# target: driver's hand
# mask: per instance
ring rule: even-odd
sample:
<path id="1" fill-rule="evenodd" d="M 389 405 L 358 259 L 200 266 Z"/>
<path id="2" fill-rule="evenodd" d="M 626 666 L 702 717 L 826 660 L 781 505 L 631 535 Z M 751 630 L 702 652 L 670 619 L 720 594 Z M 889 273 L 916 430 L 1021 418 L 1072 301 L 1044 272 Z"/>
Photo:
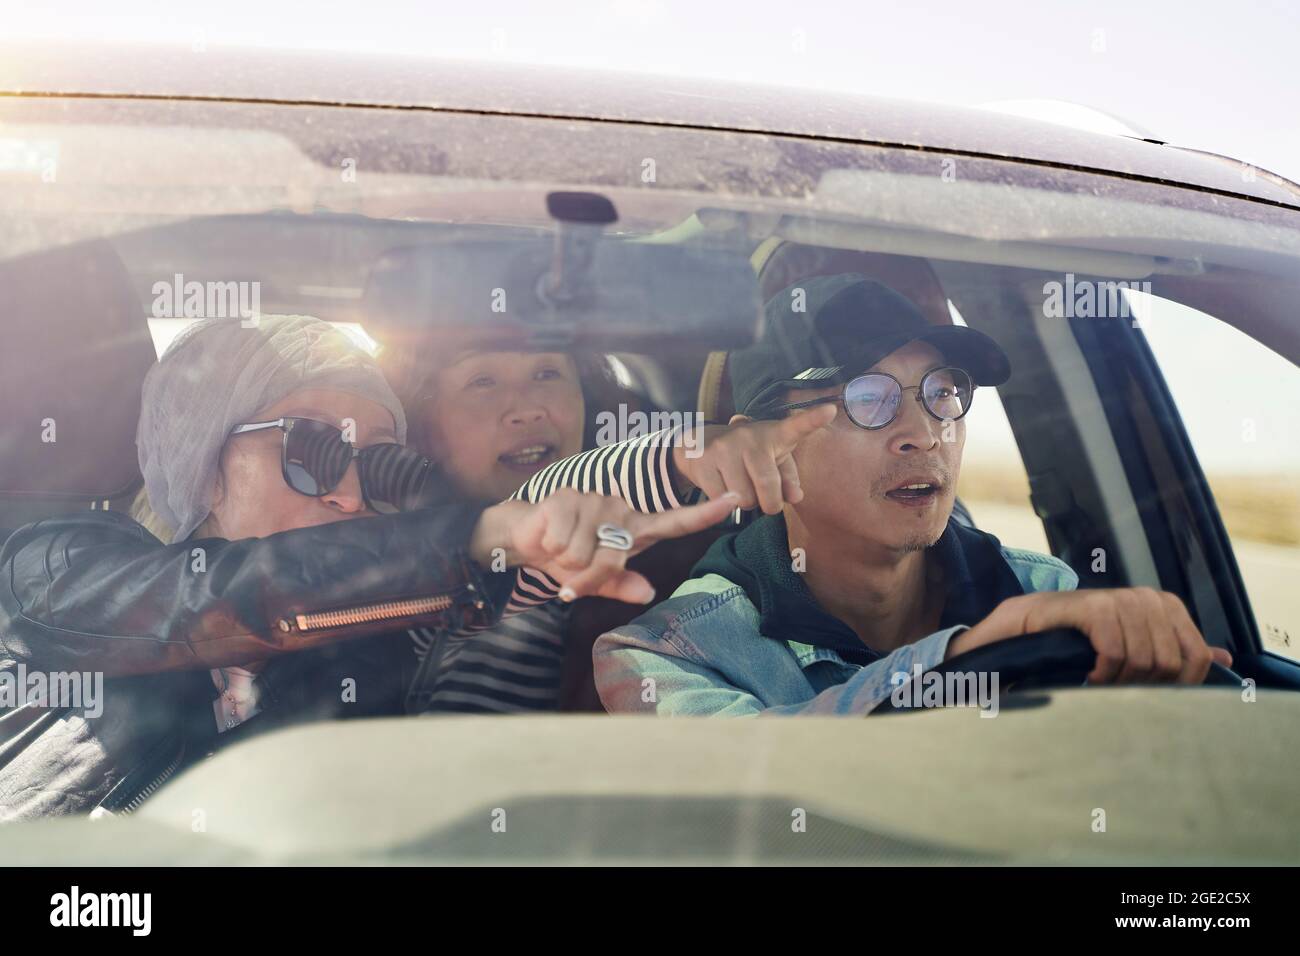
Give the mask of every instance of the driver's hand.
<path id="1" fill-rule="evenodd" d="M 945 660 L 997 640 L 1063 627 L 1074 628 L 1087 635 L 1097 653 L 1096 666 L 1088 676 L 1089 683 L 1174 682 L 1188 684 L 1202 684 L 1212 662 L 1231 667 L 1232 657 L 1225 649 L 1209 647 L 1179 598 L 1170 593 L 1143 587 L 1026 594 L 1004 600 L 985 620 L 950 641 Z"/>
<path id="2" fill-rule="evenodd" d="M 479 564 L 490 567 L 495 549 L 501 549 L 507 567 L 529 567 L 545 573 L 564 587 L 559 596 L 566 601 L 585 596 L 600 596 L 631 603 L 647 604 L 654 599 L 654 589 L 644 576 L 625 567 L 627 560 L 658 541 L 699 532 L 725 519 L 738 506 L 734 494 L 692 506 L 655 514 L 641 514 L 629 509 L 621 498 L 561 488 L 538 503 L 514 500 L 494 505 L 483 512 L 470 540 L 469 554 Z M 597 528 L 607 523 L 627 531 L 633 539 L 630 551 L 598 546 Z"/>

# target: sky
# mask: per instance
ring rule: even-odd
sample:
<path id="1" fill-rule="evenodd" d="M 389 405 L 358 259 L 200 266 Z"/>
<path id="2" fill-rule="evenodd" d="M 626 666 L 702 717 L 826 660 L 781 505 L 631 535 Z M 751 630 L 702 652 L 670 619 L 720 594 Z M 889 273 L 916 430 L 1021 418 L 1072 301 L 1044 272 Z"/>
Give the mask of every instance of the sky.
<path id="1" fill-rule="evenodd" d="M 1071 104 L 1107 113 L 1160 140 L 1225 154 L 1300 182 L 1300 0 L 1238 0 L 1232 3 L 1091 0 L 1084 2 L 937 1 L 918 8 L 873 0 L 712 2 L 705 0 L 598 0 L 594 2 L 462 2 L 225 0 L 202 8 L 147 0 L 0 1 L 4 39 L 45 38 L 142 41 L 204 48 L 218 55 L 223 45 L 344 50 L 407 55 L 489 59 L 694 76 L 873 94 L 964 106 L 1032 100 Z M 1168 306 L 1155 314 L 1147 332 L 1207 467 L 1234 470 L 1300 464 L 1300 434 L 1287 434 L 1300 400 L 1295 367 L 1239 336 L 1237 341 L 1190 311 Z M 1011 437 L 995 401 L 969 424 L 984 433 L 990 453 L 1010 447 Z M 1244 448 L 1241 405 L 1224 397 L 1245 395 L 1268 440 Z M 1197 356 L 1216 355 L 1217 387 L 1206 389 Z"/>

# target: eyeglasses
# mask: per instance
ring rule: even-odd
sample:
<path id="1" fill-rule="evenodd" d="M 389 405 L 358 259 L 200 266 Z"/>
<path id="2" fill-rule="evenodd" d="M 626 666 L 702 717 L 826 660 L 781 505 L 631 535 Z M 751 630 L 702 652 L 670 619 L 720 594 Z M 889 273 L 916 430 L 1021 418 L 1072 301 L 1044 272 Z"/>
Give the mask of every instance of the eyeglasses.
<path id="1" fill-rule="evenodd" d="M 434 466 L 428 458 L 396 442 L 384 442 L 360 448 L 345 440 L 343 431 L 336 426 L 306 418 L 288 417 L 271 421 L 242 424 L 231 430 L 231 436 L 270 429 L 280 429 L 283 433 L 281 456 L 282 474 L 287 486 L 304 495 L 321 498 L 333 491 L 343 479 L 352 461 L 356 459 L 362 495 L 368 507 L 379 513 L 390 514 L 428 504 Z"/>
<path id="2" fill-rule="evenodd" d="M 774 406 L 772 412 L 795 410 L 835 402 L 842 403 L 851 421 L 863 429 L 874 430 L 886 427 L 897 417 L 902 403 L 903 392 L 913 390 L 917 392 L 916 398 L 933 418 L 944 422 L 958 420 L 968 412 L 972 403 L 975 386 L 967 372 L 956 367 L 941 367 L 927 371 L 918 386 L 902 386 L 898 380 L 887 373 L 869 373 L 856 377 L 845 384 L 840 394 L 813 399 L 808 401 Z"/>

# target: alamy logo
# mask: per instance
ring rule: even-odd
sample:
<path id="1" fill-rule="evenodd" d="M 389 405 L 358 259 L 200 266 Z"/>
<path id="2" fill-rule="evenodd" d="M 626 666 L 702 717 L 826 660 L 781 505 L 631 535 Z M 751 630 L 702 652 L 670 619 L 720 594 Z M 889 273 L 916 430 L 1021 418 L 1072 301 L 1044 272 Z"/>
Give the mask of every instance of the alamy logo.
<path id="1" fill-rule="evenodd" d="M 18 664 L 14 670 L 0 671 L 0 711 L 26 706 L 57 709 L 71 708 L 80 709 L 85 718 L 97 718 L 103 714 L 103 672 L 28 671 L 25 664 Z"/>
<path id="2" fill-rule="evenodd" d="M 895 707 L 907 708 L 980 707 L 982 717 L 996 717 L 999 711 L 999 676 L 997 672 L 953 672 L 942 674 L 932 671 L 924 672 L 920 663 L 913 665 L 911 673 L 899 671 L 890 676 L 894 688 L 890 699 Z"/>
<path id="3" fill-rule="evenodd" d="M 1151 294 L 1151 283 L 1147 281 L 1106 281 L 1076 280 L 1074 273 L 1067 273 L 1063 282 L 1053 280 L 1043 283 L 1044 300 L 1043 315 L 1050 318 L 1129 318 L 1133 315 L 1126 290 Z"/>
<path id="4" fill-rule="evenodd" d="M 617 412 L 601 411 L 596 416 L 597 431 L 596 444 L 600 447 L 646 436 L 670 428 L 679 430 L 673 437 L 673 445 L 682 444 L 687 458 L 694 459 L 703 455 L 704 418 L 701 413 L 629 411 L 627 405 L 620 403 Z"/>
<path id="5" fill-rule="evenodd" d="M 56 927 L 131 927 L 135 936 L 148 936 L 151 931 L 151 893 L 82 893 L 77 885 L 73 885 L 69 893 L 56 893 L 51 898 L 50 925 Z"/>
<path id="6" fill-rule="evenodd" d="M 163 281 L 155 282 L 150 290 L 153 294 L 152 312 L 153 318 L 239 318 L 245 328 L 255 327 L 260 323 L 261 311 L 260 281 L 186 281 L 182 273 L 176 273 L 171 282 Z"/>

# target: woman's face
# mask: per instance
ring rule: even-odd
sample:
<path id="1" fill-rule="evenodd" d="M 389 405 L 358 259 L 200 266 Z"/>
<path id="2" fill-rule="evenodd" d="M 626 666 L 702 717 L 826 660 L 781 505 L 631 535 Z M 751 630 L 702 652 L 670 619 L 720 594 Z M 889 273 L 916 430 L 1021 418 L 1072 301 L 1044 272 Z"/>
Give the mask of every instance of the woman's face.
<path id="1" fill-rule="evenodd" d="M 423 396 L 414 415 L 418 432 L 412 439 L 451 475 L 465 495 L 482 500 L 499 501 L 511 496 L 528 478 L 552 462 L 581 451 L 585 413 L 584 402 L 574 360 L 564 353 L 465 351 L 439 369 L 429 393 Z"/>
<path id="2" fill-rule="evenodd" d="M 232 539 L 262 537 L 284 531 L 373 514 L 362 498 L 355 460 L 338 486 L 323 497 L 311 497 L 295 491 L 284 481 L 281 468 L 282 430 L 267 429 L 230 437 L 223 447 L 211 512 L 196 534 L 200 537 L 214 536 Z M 249 417 L 248 422 L 263 422 L 285 417 L 307 417 L 345 429 L 351 420 L 355 425 L 355 442 L 360 448 L 379 442 L 396 442 L 395 423 L 392 414 L 379 403 L 345 392 L 328 389 L 301 389 Z"/>

